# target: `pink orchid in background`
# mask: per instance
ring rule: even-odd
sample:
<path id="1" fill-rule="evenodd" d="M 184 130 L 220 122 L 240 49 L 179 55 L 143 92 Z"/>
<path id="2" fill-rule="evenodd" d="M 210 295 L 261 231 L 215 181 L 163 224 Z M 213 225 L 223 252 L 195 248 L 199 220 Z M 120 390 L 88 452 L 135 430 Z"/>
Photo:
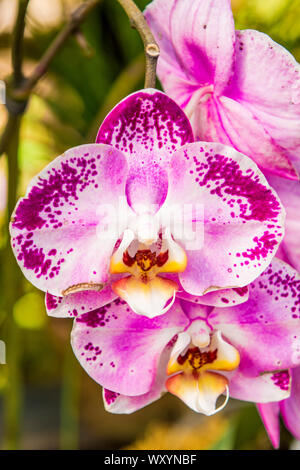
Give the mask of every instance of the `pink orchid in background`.
<path id="1" fill-rule="evenodd" d="M 115 413 L 131 413 L 158 399 L 164 392 L 168 391 L 180 398 L 194 411 L 210 415 L 223 408 L 229 397 L 261 403 L 277 402 L 288 397 L 290 392 L 290 369 L 300 365 L 300 325 L 299 320 L 300 278 L 297 272 L 287 264 L 274 258 L 272 263 L 259 278 L 249 285 L 250 292 L 248 301 L 237 306 L 221 307 L 211 307 L 178 299 L 165 314 L 152 319 L 136 315 L 124 302 L 118 299 L 100 308 L 94 308 L 91 301 L 87 312 L 75 317 L 71 340 L 74 352 L 79 361 L 91 377 L 104 388 L 103 394 L 106 410 Z M 221 405 L 216 406 L 217 398 L 224 393 L 226 398 Z"/>
<path id="2" fill-rule="evenodd" d="M 194 142 L 189 122 L 181 109 L 163 93 L 153 89 L 147 89 L 128 96 L 109 113 L 100 128 L 96 144 L 83 145 L 69 150 L 49 164 L 30 184 L 25 197 L 17 204 L 10 226 L 13 250 L 24 275 L 38 288 L 48 293 L 47 302 L 50 311 L 57 312 L 55 305 L 61 305 L 67 309 L 82 291 L 95 290 L 86 295 L 97 299 L 97 308 L 120 296 L 138 314 L 153 317 L 167 312 L 175 301 L 176 294 L 186 299 L 209 305 L 237 304 L 247 299 L 247 285 L 260 275 L 270 263 L 282 239 L 284 211 L 279 200 L 254 162 L 231 148 L 221 144 Z M 76 314 L 83 312 L 81 305 Z M 185 232 L 186 225 L 192 229 Z"/>
<path id="3" fill-rule="evenodd" d="M 190 119 L 197 140 L 219 142 L 230 145 L 251 158 L 264 170 L 291 179 L 299 179 L 294 164 L 300 157 L 300 67 L 291 54 L 265 34 L 254 30 L 235 31 L 230 0 L 154 0 L 145 10 L 146 19 L 159 45 L 161 53 L 158 63 L 158 75 L 167 94 L 179 104 Z"/>

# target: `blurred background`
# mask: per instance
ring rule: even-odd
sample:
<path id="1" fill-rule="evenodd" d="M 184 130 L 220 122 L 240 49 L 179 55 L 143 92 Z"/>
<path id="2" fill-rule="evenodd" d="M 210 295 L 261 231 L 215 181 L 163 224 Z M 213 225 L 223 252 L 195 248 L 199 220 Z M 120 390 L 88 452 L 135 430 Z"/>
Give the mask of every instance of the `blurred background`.
<path id="1" fill-rule="evenodd" d="M 47 74 L 36 86 L 21 121 L 20 138 L 15 142 L 17 159 L 9 184 L 7 176 L 7 155 L 0 156 L 0 339 L 6 343 L 6 364 L 0 364 L 0 448 L 5 449 L 224 449 L 272 449 L 254 405 L 231 400 L 225 409 L 214 417 L 206 418 L 191 411 L 175 397 L 167 395 L 157 402 L 131 415 L 113 415 L 106 412 L 102 403 L 101 388 L 85 373 L 73 355 L 69 340 L 72 323 L 71 319 L 57 319 L 46 316 L 43 294 L 26 281 L 9 253 L 7 226 L 11 209 L 7 207 L 7 193 L 22 196 L 30 179 L 55 157 L 71 147 L 94 141 L 98 127 L 109 110 L 126 95 L 143 87 L 144 73 L 143 47 L 137 32 L 131 29 L 126 15 L 115 0 L 102 0 L 85 21 L 79 31 L 71 36 L 53 61 Z M 300 62 L 300 0 L 231 0 L 237 29 L 254 28 L 266 33 L 293 53 Z M 24 76 L 32 71 L 37 62 L 81 0 L 30 0 L 26 20 L 24 48 Z M 17 12 L 18 0 L 0 0 L 0 81 L 12 74 L 11 55 L 12 32 Z M 282 425 L 281 449 L 297 448 L 297 444 Z M 5 106 L 0 104 L 0 134 L 8 118 Z M 136 2 L 142 10 L 149 1 L 141 0 Z"/>

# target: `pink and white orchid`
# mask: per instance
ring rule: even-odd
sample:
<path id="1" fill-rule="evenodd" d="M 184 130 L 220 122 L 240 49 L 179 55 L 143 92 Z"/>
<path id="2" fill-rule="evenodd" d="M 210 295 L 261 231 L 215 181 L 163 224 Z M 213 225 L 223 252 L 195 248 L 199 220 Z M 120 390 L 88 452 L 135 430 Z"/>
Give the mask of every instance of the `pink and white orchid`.
<path id="1" fill-rule="evenodd" d="M 300 365 L 300 324 L 299 320 L 300 288 L 300 278 L 296 271 L 282 261 L 274 259 L 272 263 L 258 279 L 251 283 L 248 301 L 238 305 L 223 308 L 206 306 L 178 299 L 165 314 L 152 319 L 137 315 L 120 298 L 103 307 L 92 310 L 92 302 L 88 306 L 89 311 L 75 317 L 71 339 L 74 352 L 79 361 L 91 377 L 103 387 L 103 396 L 106 409 L 114 413 L 131 413 L 158 399 L 166 390 L 182 399 L 189 407 L 198 412 L 210 415 L 223 408 L 230 396 L 237 399 L 263 403 L 277 402 L 289 397 L 291 380 L 289 369 Z M 216 403 L 222 393 L 226 396 L 221 405 Z"/>
<path id="2" fill-rule="evenodd" d="M 173 98 L 185 111 L 190 120 L 197 140 L 220 142 L 230 145 L 251 158 L 264 170 L 291 179 L 298 179 L 297 171 L 292 164 L 300 159 L 300 67 L 291 54 L 265 34 L 254 30 L 235 31 L 230 0 L 155 0 L 145 9 L 145 15 L 159 45 L 161 52 L 158 64 L 158 75 L 167 94 Z"/>
<path id="3" fill-rule="evenodd" d="M 271 261 L 283 236 L 284 211 L 277 196 L 253 161 L 231 148 L 221 144 L 194 142 L 189 122 L 181 109 L 162 92 L 148 88 L 128 96 L 109 113 L 100 128 L 96 143 L 79 146 L 69 150 L 49 164 L 30 184 L 25 197 L 18 202 L 11 221 L 12 247 L 18 262 L 26 277 L 38 288 L 48 292 L 47 305 L 60 305 L 59 314 L 56 308 L 50 309 L 59 316 L 68 309 L 80 291 L 92 290 L 87 296 L 96 300 L 99 308 L 120 296 L 134 312 L 151 318 L 167 312 L 175 301 L 176 293 L 185 299 L 209 305 L 237 304 L 247 299 L 247 286 L 264 271 Z"/>

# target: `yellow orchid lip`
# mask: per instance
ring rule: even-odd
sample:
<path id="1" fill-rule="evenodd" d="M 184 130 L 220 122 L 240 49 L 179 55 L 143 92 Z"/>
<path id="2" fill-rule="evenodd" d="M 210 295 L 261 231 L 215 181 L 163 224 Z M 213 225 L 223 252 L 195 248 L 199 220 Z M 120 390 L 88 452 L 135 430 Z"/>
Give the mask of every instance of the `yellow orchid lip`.
<path id="1" fill-rule="evenodd" d="M 232 371 L 238 367 L 240 360 L 239 352 L 231 345 L 222 339 L 221 333 L 217 331 L 212 334 L 210 343 L 206 348 L 200 348 L 191 343 L 178 355 L 178 348 L 176 355 L 171 355 L 166 372 L 169 377 L 166 382 L 166 387 L 168 391 L 182 399 L 186 404 L 196 411 L 209 415 L 214 413 L 226 405 L 228 398 L 228 378 L 221 373 Z M 226 391 L 227 397 L 221 408 L 216 409 L 215 405 L 218 397 Z"/>
<path id="2" fill-rule="evenodd" d="M 111 274 L 127 273 L 132 275 L 112 283 L 112 288 L 116 294 L 126 301 L 135 313 L 145 315 L 151 318 L 166 312 L 172 305 L 179 287 L 177 283 L 158 275 L 160 273 L 171 273 L 184 271 L 187 265 L 187 258 L 184 250 L 170 237 L 164 242 L 164 249 L 162 249 L 163 241 L 160 246 L 160 251 L 144 244 L 145 243 L 135 242 L 137 246 L 133 253 L 129 248 L 130 245 L 134 239 L 134 235 L 128 230 L 124 235 L 123 240 L 118 248 L 112 256 L 110 262 L 110 270 Z"/>
<path id="3" fill-rule="evenodd" d="M 166 312 L 173 304 L 178 287 L 177 283 L 171 280 L 156 276 L 152 279 L 148 280 L 144 283 L 143 279 L 138 279 L 133 276 L 128 276 L 112 283 L 112 288 L 115 293 L 129 304 L 131 308 L 135 313 L 144 315 L 150 318 L 160 315 Z"/>

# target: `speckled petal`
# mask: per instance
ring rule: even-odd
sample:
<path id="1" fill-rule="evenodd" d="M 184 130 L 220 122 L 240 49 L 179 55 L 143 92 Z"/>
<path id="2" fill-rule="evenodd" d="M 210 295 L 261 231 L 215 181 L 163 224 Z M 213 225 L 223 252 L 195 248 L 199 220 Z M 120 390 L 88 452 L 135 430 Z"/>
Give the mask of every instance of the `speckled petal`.
<path id="1" fill-rule="evenodd" d="M 226 391 L 227 383 L 227 379 L 222 375 L 212 372 L 207 372 L 207 371 L 196 376 L 189 374 L 180 373 L 169 378 L 166 383 L 166 387 L 170 393 L 174 394 L 193 410 L 199 413 L 202 413 L 208 416 L 213 414 L 217 411 L 216 404 L 218 397 Z"/>
<path id="2" fill-rule="evenodd" d="M 10 228 L 12 237 L 12 247 L 18 262 L 28 280 L 37 287 L 54 295 L 59 296 L 71 286 L 83 283 L 104 283 L 108 277 L 109 258 L 119 233 L 106 235 L 107 228 L 111 229 L 111 215 L 118 206 L 118 198 L 124 194 L 127 171 L 127 162 L 122 153 L 108 145 L 89 144 L 70 149 L 52 162 L 31 182 L 25 197 L 19 201 L 14 212 Z"/>
<path id="3" fill-rule="evenodd" d="M 265 373 L 258 376 L 250 377 L 238 370 L 230 376 L 229 385 L 229 392 L 231 397 L 236 399 L 258 403 L 256 402 L 263 403 L 276 402 L 286 398 L 290 395 L 291 379 L 288 370 Z M 228 377 L 231 375 L 224 373 Z"/>
<path id="4" fill-rule="evenodd" d="M 295 268 L 300 272 L 300 219 L 299 215 L 300 207 L 300 182 L 291 181 L 275 176 L 267 175 L 268 181 L 275 190 L 280 198 L 286 210 L 285 233 L 284 238 L 280 246 L 283 252 L 284 258 Z M 300 169 L 300 160 L 298 166 L 298 172 Z"/>
<path id="5" fill-rule="evenodd" d="M 202 296 L 195 296 L 188 293 L 186 291 L 180 290 L 177 292 L 176 296 L 186 301 L 209 306 L 220 307 L 233 306 L 238 305 L 247 301 L 249 297 L 249 290 L 248 286 L 232 289 L 225 289 L 211 292 L 206 294 Z"/>
<path id="6" fill-rule="evenodd" d="M 69 294 L 63 297 L 59 297 L 46 293 L 45 300 L 47 315 L 59 318 L 70 317 L 77 317 L 77 316 L 99 308 L 108 303 L 116 299 L 117 295 L 112 291 L 110 283 L 100 291 L 87 290 Z"/>
<path id="7" fill-rule="evenodd" d="M 204 239 L 203 246 L 183 241 L 183 247 L 187 252 L 188 262 L 186 270 L 179 274 L 180 282 L 186 291 L 194 295 L 203 295 L 210 291 L 233 287 L 242 287 L 248 284 L 260 274 L 271 261 L 283 236 L 284 211 L 277 196 L 253 161 L 231 148 L 221 144 L 197 142 L 185 146 L 175 153 L 169 177 L 169 191 L 164 207 L 173 207 L 177 204 L 195 207 L 195 214 L 198 206 L 203 206 L 204 220 L 197 220 L 195 236 L 198 230 L 204 230 Z"/>
<path id="8" fill-rule="evenodd" d="M 297 366 L 300 362 L 300 278 L 298 273 L 288 265 L 281 261 L 274 258 L 272 263 L 259 278 L 250 285 L 250 293 L 248 301 L 235 307 L 217 308 L 212 311 L 209 316 L 209 321 L 213 328 L 221 331 L 224 338 L 228 340 L 239 351 L 241 359 L 239 371 L 251 378 L 262 373 L 281 370 Z"/>
<path id="9" fill-rule="evenodd" d="M 292 434 L 296 439 L 300 440 L 300 367 L 292 369 L 291 373 L 292 375 L 292 384 L 291 395 L 288 399 L 281 402 L 280 407 L 282 417 L 287 428 Z"/>
<path id="10" fill-rule="evenodd" d="M 233 19 L 229 0 L 186 0 L 182 1 L 162 0 L 154 0 L 146 9 L 145 16 L 161 48 L 161 56 L 158 63 L 158 74 L 164 86 L 168 79 L 172 79 L 172 74 L 185 74 L 186 78 L 201 86 L 207 83 L 214 83 L 216 91 L 220 93 L 226 86 L 231 75 L 234 52 L 234 42 L 235 36 Z"/>
<path id="11" fill-rule="evenodd" d="M 77 359 L 92 378 L 106 389 L 125 395 L 133 396 L 142 395 L 149 392 L 155 379 L 161 354 L 166 346 L 178 332 L 184 329 L 188 322 L 178 302 L 165 314 L 154 319 L 149 319 L 133 313 L 124 301 L 118 299 L 110 304 L 76 318 L 71 337 L 72 346 Z"/>
<path id="12" fill-rule="evenodd" d="M 166 392 L 165 383 L 167 378 L 166 373 L 166 368 L 170 352 L 170 347 L 169 345 L 162 354 L 159 364 L 156 377 L 151 387 L 150 391 L 145 394 L 137 396 L 128 396 L 119 394 L 103 388 L 103 400 L 106 411 L 116 414 L 130 414 L 148 405 L 157 400 Z"/>
<path id="13" fill-rule="evenodd" d="M 280 410 L 278 402 L 273 403 L 262 403 L 256 404 L 267 433 L 274 448 L 278 448 L 280 443 L 280 427 L 279 414 Z"/>
<path id="14" fill-rule="evenodd" d="M 179 106 L 165 94 L 155 89 L 147 89 L 131 94 L 119 103 L 106 117 L 99 130 L 97 137 L 97 142 L 111 145 L 120 150 L 126 155 L 130 168 L 130 173 L 127 181 L 126 190 L 127 199 L 131 207 L 138 212 L 137 206 L 141 205 L 157 205 L 157 211 L 164 201 L 168 190 L 168 182 L 165 167 L 171 159 L 174 152 L 183 145 L 194 140 L 190 124 L 187 118 Z"/>

